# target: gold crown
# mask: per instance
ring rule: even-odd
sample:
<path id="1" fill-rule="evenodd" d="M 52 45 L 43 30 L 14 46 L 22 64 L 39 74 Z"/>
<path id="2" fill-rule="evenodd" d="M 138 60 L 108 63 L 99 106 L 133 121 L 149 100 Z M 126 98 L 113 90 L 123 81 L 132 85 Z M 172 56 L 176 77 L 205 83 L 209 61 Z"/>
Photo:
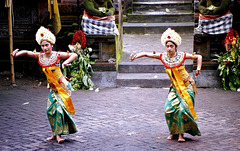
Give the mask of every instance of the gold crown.
<path id="1" fill-rule="evenodd" d="M 36 40 L 39 45 L 41 44 L 41 42 L 45 40 L 53 44 L 55 44 L 56 38 L 54 34 L 48 29 L 44 28 L 46 27 L 41 26 L 38 30 L 36 34 Z"/>
<path id="2" fill-rule="evenodd" d="M 181 38 L 179 34 L 174 30 L 170 28 L 169 28 L 162 34 L 161 38 L 161 42 L 163 46 L 165 46 L 167 41 L 171 41 L 174 42 L 178 47 L 181 43 Z"/>

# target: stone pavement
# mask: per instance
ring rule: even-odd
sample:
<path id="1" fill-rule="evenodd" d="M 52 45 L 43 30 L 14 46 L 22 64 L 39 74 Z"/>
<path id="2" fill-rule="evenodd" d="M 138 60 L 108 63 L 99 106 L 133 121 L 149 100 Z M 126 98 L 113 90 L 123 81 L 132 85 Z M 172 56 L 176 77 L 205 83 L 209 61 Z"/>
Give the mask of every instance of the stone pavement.
<path id="1" fill-rule="evenodd" d="M 111 88 L 102 89 L 98 92 L 87 90 L 82 90 L 74 91 L 72 97 L 76 112 L 73 118 L 78 128 L 78 133 L 62 137 L 66 139 L 64 144 L 59 144 L 55 141 L 46 141 L 47 137 L 51 136 L 51 129 L 46 114 L 46 99 L 48 95 L 48 90 L 43 83 L 39 88 L 37 80 L 24 84 L 14 88 L 6 85 L 0 85 L 0 150 L 3 151 L 15 150 L 19 151 L 24 150 L 57 150 L 102 151 L 143 151 L 176 150 L 192 150 L 207 151 L 218 150 L 223 151 L 227 150 L 231 151 L 240 150 L 240 110 L 240 93 L 218 89 L 206 88 L 208 89 L 199 88 L 196 98 L 196 104 L 195 108 L 199 118 L 198 123 L 202 136 L 194 137 L 185 133 L 186 142 L 178 144 L 177 140 L 167 140 L 168 130 L 164 116 L 163 110 L 168 91 L 168 88 L 139 88 L 135 87 Z M 20 82 L 16 80 L 17 84 Z"/>

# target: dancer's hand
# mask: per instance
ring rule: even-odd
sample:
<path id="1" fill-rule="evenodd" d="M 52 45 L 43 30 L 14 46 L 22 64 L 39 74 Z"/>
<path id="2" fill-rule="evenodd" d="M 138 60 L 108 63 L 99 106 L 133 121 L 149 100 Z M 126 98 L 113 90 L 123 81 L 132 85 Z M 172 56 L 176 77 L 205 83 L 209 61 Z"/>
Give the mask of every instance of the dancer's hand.
<path id="1" fill-rule="evenodd" d="M 71 66 L 71 63 L 64 63 L 63 61 L 62 68 L 63 70 L 65 66 Z"/>
<path id="2" fill-rule="evenodd" d="M 200 76 L 200 70 L 198 68 L 195 72 L 195 73 L 196 78 L 199 74 Z"/>
<path id="3" fill-rule="evenodd" d="M 12 57 L 15 58 L 17 53 L 19 52 L 19 49 L 15 49 L 11 54 Z"/>
<path id="4" fill-rule="evenodd" d="M 137 60 L 137 53 L 135 52 L 133 52 L 130 56 L 131 61 L 135 60 L 136 58 Z"/>

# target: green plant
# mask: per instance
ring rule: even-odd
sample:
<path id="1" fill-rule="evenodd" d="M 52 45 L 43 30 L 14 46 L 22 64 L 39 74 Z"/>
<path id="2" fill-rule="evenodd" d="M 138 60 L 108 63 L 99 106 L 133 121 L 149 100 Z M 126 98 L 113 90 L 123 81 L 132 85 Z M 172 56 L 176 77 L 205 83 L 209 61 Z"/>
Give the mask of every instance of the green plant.
<path id="1" fill-rule="evenodd" d="M 218 70 L 220 70 L 220 74 L 223 87 L 226 90 L 240 91 L 240 39 L 238 34 L 235 30 L 231 29 L 227 35 L 224 41 L 224 45 L 226 49 L 226 52 L 222 55 L 216 55 L 217 57 L 217 59 L 213 59 L 219 63 Z"/>
<path id="2" fill-rule="evenodd" d="M 71 66 L 68 67 L 63 69 L 63 74 L 65 75 L 70 74 L 71 77 L 70 78 L 72 86 L 74 90 L 81 89 L 88 89 L 93 87 L 94 85 L 91 79 L 91 73 L 93 73 L 93 70 L 91 65 L 95 63 L 95 61 L 90 60 L 90 54 L 92 50 L 93 49 L 85 47 L 86 41 L 85 34 L 80 30 L 79 30 L 73 35 L 73 39 L 72 44 L 68 45 L 69 48 L 71 52 L 75 53 L 79 56 L 72 62 Z"/>

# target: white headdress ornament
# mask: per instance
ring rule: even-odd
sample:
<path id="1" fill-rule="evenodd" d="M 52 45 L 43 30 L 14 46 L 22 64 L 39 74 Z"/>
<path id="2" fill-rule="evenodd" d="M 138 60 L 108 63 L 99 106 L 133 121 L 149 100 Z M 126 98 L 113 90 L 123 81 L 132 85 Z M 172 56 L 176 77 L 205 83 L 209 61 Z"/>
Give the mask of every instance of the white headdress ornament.
<path id="1" fill-rule="evenodd" d="M 38 30 L 36 34 L 36 40 L 39 45 L 41 44 L 41 42 L 45 40 L 53 44 L 55 44 L 56 38 L 54 34 L 48 29 L 44 28 L 46 27 L 41 26 Z"/>
<path id="2" fill-rule="evenodd" d="M 174 42 L 178 47 L 181 43 L 181 38 L 179 34 L 174 30 L 170 28 L 169 28 L 162 34 L 161 38 L 161 42 L 163 46 L 165 46 L 167 41 L 171 41 Z"/>

